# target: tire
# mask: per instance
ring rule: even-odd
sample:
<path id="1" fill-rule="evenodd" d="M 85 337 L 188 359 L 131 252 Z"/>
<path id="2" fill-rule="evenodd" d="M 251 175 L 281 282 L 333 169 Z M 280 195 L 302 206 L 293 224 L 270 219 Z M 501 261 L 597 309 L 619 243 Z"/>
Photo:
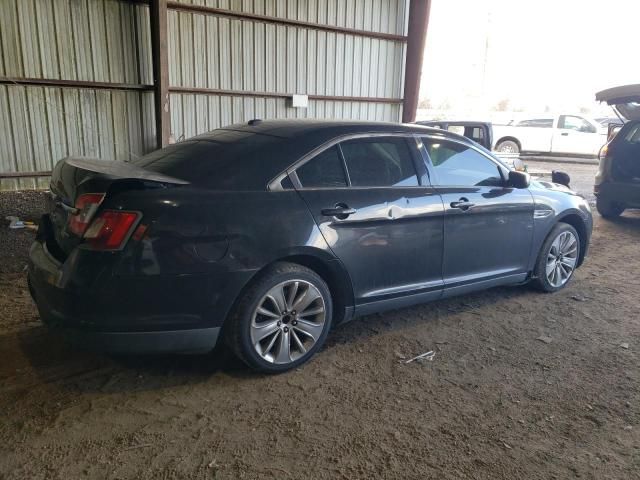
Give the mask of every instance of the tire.
<path id="1" fill-rule="evenodd" d="M 568 224 L 564 223 L 558 223 L 551 231 L 542 245 L 534 271 L 534 286 L 545 292 L 555 292 L 565 287 L 569 282 L 573 276 L 579 260 L 581 251 L 580 238 L 575 228 Z M 570 272 L 566 273 L 570 265 L 572 265 Z M 557 249 L 561 246 L 561 252 Z M 567 243 L 563 242 L 567 239 Z"/>
<path id="2" fill-rule="evenodd" d="M 247 365 L 252 369 L 268 373 L 280 373 L 296 368 L 309 360 L 322 346 L 331 327 L 332 315 L 332 301 L 329 289 L 325 281 L 313 270 L 297 264 L 281 262 L 270 267 L 257 278 L 241 296 L 232 314 L 227 321 L 225 340 L 232 351 Z"/>
<path id="3" fill-rule="evenodd" d="M 599 213 L 603 218 L 610 219 L 617 218 L 622 214 L 625 209 L 623 206 L 618 203 L 598 197 L 596 200 L 596 208 Z"/>
<path id="4" fill-rule="evenodd" d="M 503 153 L 518 154 L 520 153 L 520 149 L 519 145 L 515 142 L 510 140 L 506 140 L 499 142 L 496 148 L 497 151 Z"/>

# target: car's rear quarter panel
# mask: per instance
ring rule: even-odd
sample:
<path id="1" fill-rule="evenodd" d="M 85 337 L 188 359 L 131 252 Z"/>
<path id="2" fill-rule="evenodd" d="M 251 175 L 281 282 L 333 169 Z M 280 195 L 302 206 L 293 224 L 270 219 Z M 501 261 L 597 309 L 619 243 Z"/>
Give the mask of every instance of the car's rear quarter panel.
<path id="1" fill-rule="evenodd" d="M 329 262 L 333 256 L 304 202 L 296 191 L 264 192 L 244 191 L 240 192 L 214 191 L 192 187 L 183 187 L 164 190 L 125 192 L 109 200 L 107 208 L 137 209 L 143 212 L 142 224 L 148 228 L 140 241 L 131 240 L 114 269 L 114 278 L 126 278 L 128 282 L 137 281 L 152 296 L 159 292 L 175 297 L 178 305 L 186 305 L 183 298 L 189 298 L 189 308 L 208 325 L 216 326 L 222 323 L 242 289 L 253 276 L 267 265 L 281 258 L 307 254 Z M 192 292 L 172 292 L 171 284 L 190 284 L 187 278 L 195 279 Z M 157 299 L 160 304 L 171 300 Z"/>

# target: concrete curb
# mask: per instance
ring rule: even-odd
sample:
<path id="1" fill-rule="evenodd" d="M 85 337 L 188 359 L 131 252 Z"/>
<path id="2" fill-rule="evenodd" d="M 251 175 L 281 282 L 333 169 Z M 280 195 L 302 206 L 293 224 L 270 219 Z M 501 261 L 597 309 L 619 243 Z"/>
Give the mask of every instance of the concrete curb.
<path id="1" fill-rule="evenodd" d="M 526 157 L 519 157 L 524 162 L 533 162 L 550 163 L 567 164 L 569 163 L 585 165 L 593 165 L 597 166 L 599 163 L 598 159 L 576 158 L 545 157 Z"/>

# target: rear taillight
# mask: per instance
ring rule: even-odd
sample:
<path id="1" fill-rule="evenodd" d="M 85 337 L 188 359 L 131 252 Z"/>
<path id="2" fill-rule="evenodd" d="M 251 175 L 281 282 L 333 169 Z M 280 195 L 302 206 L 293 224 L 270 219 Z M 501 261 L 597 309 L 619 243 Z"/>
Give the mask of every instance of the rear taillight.
<path id="1" fill-rule="evenodd" d="M 91 193 L 81 195 L 76 201 L 75 208 L 77 211 L 69 216 L 68 226 L 70 231 L 78 236 L 82 236 L 87 229 L 93 217 L 104 198 L 104 193 Z"/>
<path id="2" fill-rule="evenodd" d="M 87 246 L 96 250 L 118 250 L 124 247 L 124 246 L 142 214 L 137 212 L 110 210 L 104 210 L 92 223 L 84 234 Z"/>
<path id="3" fill-rule="evenodd" d="M 606 144 L 600 149 L 598 157 L 600 161 L 606 158 L 608 152 L 609 146 L 609 144 Z"/>
<path id="4" fill-rule="evenodd" d="M 609 175 L 608 171 L 610 167 L 611 160 L 609 156 L 609 148 L 610 142 L 601 148 L 598 156 L 599 160 L 598 170 L 595 177 L 594 192 L 596 196 L 600 194 L 600 185 L 607 181 Z"/>

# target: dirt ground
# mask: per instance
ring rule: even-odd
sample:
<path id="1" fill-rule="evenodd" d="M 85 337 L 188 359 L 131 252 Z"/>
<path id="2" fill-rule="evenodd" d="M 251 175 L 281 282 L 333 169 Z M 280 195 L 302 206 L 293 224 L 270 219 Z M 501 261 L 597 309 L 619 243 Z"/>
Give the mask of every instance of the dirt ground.
<path id="1" fill-rule="evenodd" d="M 503 288 L 360 319 L 335 330 L 321 352 L 307 366 L 280 376 L 254 375 L 222 349 L 208 356 L 113 358 L 75 350 L 41 326 L 26 289 L 24 267 L 32 232 L 0 229 L 0 479 L 150 478 L 253 478 L 526 479 L 640 479 L 640 246 L 640 213 L 626 213 L 619 221 L 609 222 L 597 217 L 590 255 L 569 286 L 555 295 L 542 294 L 525 287 Z M 401 360 L 431 350 L 436 352 L 434 360 L 404 364 Z M 13 207 L 15 198 L 0 194 L 0 219 Z M 39 199 L 26 193 L 21 201 L 37 208 Z M 20 214 L 32 215 L 26 206 Z"/>

